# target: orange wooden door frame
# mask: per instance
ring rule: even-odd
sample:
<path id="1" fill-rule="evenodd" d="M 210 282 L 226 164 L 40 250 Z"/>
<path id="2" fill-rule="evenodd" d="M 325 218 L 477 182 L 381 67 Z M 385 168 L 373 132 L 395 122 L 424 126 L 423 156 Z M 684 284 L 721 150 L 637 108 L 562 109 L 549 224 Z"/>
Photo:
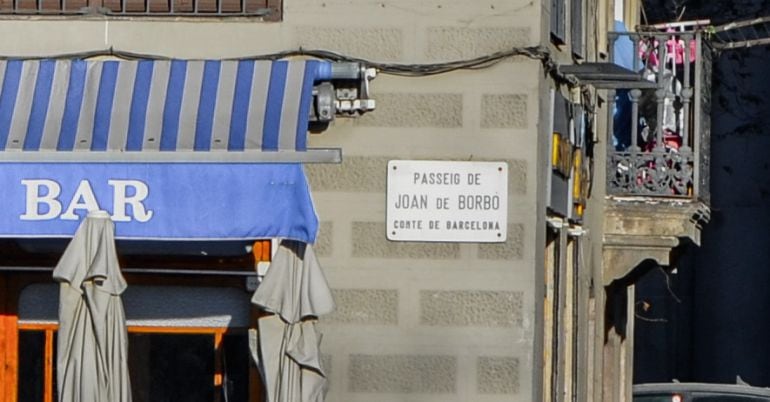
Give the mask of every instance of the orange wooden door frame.
<path id="1" fill-rule="evenodd" d="M 15 285 L 16 281 L 10 278 L 8 274 L 0 274 L 0 402 L 17 402 L 18 364 L 18 319 L 16 310 L 17 300 L 17 290 Z"/>
<path id="2" fill-rule="evenodd" d="M 18 301 L 21 289 L 28 284 L 50 280 L 50 274 L 32 274 L 6 273 L 0 272 L 0 402 L 18 402 L 18 338 L 19 334 L 18 311 Z M 217 388 L 221 389 L 223 377 L 221 362 L 221 348 L 223 335 L 229 331 L 224 328 L 175 328 L 137 327 L 129 326 L 128 331 L 134 333 L 171 333 L 188 334 L 192 333 L 211 334 L 215 336 L 216 370 L 214 381 Z M 55 381 L 51 367 L 55 364 L 52 347 L 53 333 L 59 325 L 43 324 L 37 325 L 24 324 L 21 329 L 45 331 L 46 337 L 45 357 L 46 361 L 44 400 L 48 401 L 52 398 Z M 202 277 L 165 277 L 161 274 L 148 276 L 126 274 L 130 284 L 145 284 L 160 285 L 165 283 L 192 286 L 200 285 Z M 249 372 L 249 401 L 261 401 L 264 394 L 264 386 L 255 365 L 251 362 Z M 272 244 L 270 239 L 256 240 L 252 246 L 253 264 L 260 262 L 271 262 Z M 228 277 L 214 280 L 205 277 L 208 286 L 213 283 L 223 286 L 237 286 L 243 283 L 241 278 Z M 256 327 L 256 310 L 252 307 L 251 320 L 252 328 Z"/>

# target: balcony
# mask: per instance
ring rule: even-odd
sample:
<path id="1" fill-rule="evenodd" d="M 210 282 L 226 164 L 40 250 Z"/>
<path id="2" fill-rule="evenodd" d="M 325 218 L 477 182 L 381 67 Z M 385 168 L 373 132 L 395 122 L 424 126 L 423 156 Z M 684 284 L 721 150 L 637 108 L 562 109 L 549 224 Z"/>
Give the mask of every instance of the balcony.
<path id="1" fill-rule="evenodd" d="M 709 148 L 712 50 L 699 32 L 616 32 L 610 33 L 610 56 L 612 61 L 641 74 L 645 79 L 609 93 L 610 104 L 607 175 L 607 194 L 614 197 L 656 197 L 685 201 L 700 201 L 707 204 L 709 199 Z"/>
<path id="2" fill-rule="evenodd" d="M 662 265 L 668 265 L 672 249 L 687 243 L 699 244 L 702 225 L 709 221 L 709 147 L 712 49 L 699 32 L 682 30 L 663 32 L 657 31 L 610 33 L 610 60 L 641 75 L 644 79 L 619 85 L 608 93 L 609 104 L 606 176 L 607 180 L 604 229 L 605 283 L 626 277 L 645 260 L 651 259 Z"/>

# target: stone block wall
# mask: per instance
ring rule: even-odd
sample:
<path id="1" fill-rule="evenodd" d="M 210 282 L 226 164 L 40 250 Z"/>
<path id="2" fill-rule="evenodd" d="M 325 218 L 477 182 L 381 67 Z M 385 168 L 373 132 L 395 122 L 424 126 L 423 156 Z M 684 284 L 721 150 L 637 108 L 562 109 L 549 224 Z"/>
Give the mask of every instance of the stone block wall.
<path id="1" fill-rule="evenodd" d="M 339 120 L 325 133 L 311 137 L 311 144 L 320 147 L 343 147 L 344 161 L 339 165 L 306 165 L 306 169 L 322 225 L 321 256 L 339 309 L 322 321 L 324 352 L 331 356 L 330 401 L 532 401 L 535 273 L 536 180 L 539 82 L 542 78 L 538 62 L 515 58 L 487 70 L 456 72 L 429 78 L 405 78 L 382 75 L 371 84 L 378 110 L 352 122 Z M 383 62 L 424 63 L 476 57 L 517 46 L 532 45 L 540 6 L 517 1 L 479 4 L 458 1 L 396 2 L 366 3 L 377 11 L 371 26 L 361 27 L 367 16 L 357 16 L 357 23 L 342 27 L 316 23 L 293 29 L 293 42 L 305 48 L 323 48 Z M 507 242 L 500 244 L 389 242 L 385 236 L 386 164 L 392 159 L 481 160 L 505 160 L 509 167 L 509 222 Z M 324 2 L 323 12 L 345 8 L 341 14 L 357 15 L 349 2 Z M 304 19 L 303 10 L 287 8 L 287 17 Z"/>
<path id="2" fill-rule="evenodd" d="M 539 352 L 534 352 L 536 275 L 536 230 L 544 222 L 537 216 L 538 172 L 538 137 L 547 126 L 548 112 L 540 110 L 545 78 L 539 61 L 518 57 L 484 69 L 417 78 L 382 75 L 372 82 L 372 96 L 377 100 L 377 110 L 357 120 L 336 120 L 325 133 L 310 136 L 311 147 L 342 147 L 345 161 L 338 165 L 306 165 L 321 225 L 317 249 L 338 305 L 337 312 L 321 319 L 323 361 L 330 378 L 329 401 L 351 402 L 362 401 L 531 401 L 537 376 L 532 373 Z M 541 23 L 544 4 L 527 0 L 422 0 L 284 0 L 284 21 L 276 23 L 242 21 L 153 21 L 88 19 L 77 21 L 52 19 L 4 21 L 0 26 L 0 54 L 36 56 L 112 48 L 119 50 L 184 58 L 242 57 L 298 48 L 322 49 L 381 62 L 429 63 L 475 57 L 516 47 L 537 45 L 542 35 Z M 386 164 L 391 159 L 506 161 L 509 167 L 508 240 L 501 244 L 389 242 L 385 234 Z"/>
<path id="3" fill-rule="evenodd" d="M 337 312 L 322 319 L 323 347 L 331 365 L 329 401 L 532 401 L 535 340 L 535 247 L 538 127 L 542 118 L 539 104 L 542 75 L 538 62 L 517 57 L 485 70 L 456 72 L 428 78 L 406 78 L 383 75 L 371 83 L 377 110 L 355 121 L 338 120 L 326 133 L 311 137 L 311 144 L 320 147 L 343 147 L 344 159 L 340 165 L 307 165 L 306 170 L 322 223 L 321 230 L 320 255 L 337 303 Z M 323 48 L 385 62 L 436 62 L 474 57 L 518 46 L 532 45 L 533 35 L 539 28 L 539 6 L 506 3 L 507 10 L 471 6 L 465 2 L 382 2 L 377 23 L 370 28 L 313 26 L 306 31 L 298 27 L 293 38 L 305 48 Z M 505 160 L 509 168 L 509 221 L 507 242 L 499 244 L 388 242 L 385 231 L 386 162 L 398 159 L 461 160 Z M 342 38 L 367 38 L 369 47 Z M 326 2 L 326 9 L 343 3 Z"/>

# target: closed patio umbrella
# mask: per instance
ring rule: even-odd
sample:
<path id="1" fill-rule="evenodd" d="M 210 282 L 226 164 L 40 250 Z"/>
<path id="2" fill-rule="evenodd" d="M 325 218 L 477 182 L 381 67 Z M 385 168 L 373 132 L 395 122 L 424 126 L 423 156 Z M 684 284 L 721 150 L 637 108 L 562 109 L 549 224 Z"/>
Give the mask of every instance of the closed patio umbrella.
<path id="1" fill-rule="evenodd" d="M 332 295 L 311 246 L 303 243 L 283 240 L 265 277 L 251 301 L 269 314 L 259 318 L 257 332 L 250 334 L 252 355 L 261 371 L 267 393 L 267 402 L 322 402 L 325 396 L 326 380 L 320 361 L 319 345 L 321 338 L 315 327 L 316 318 L 335 310 Z"/>
<path id="2" fill-rule="evenodd" d="M 125 315 L 120 295 L 126 288 L 126 283 L 119 269 L 114 239 L 114 225 L 105 211 L 90 212 L 81 224 L 56 267 L 53 274 L 55 280 L 60 283 L 59 324 L 57 359 L 57 386 L 59 402 L 131 402 L 131 396 L 127 361 L 127 333 Z"/>

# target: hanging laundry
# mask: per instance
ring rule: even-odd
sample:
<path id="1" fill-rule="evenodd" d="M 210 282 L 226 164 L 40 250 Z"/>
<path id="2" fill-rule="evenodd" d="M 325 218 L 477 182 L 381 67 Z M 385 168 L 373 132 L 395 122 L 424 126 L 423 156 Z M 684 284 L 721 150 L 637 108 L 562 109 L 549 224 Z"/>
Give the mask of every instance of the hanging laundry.
<path id="1" fill-rule="evenodd" d="M 674 34 L 666 41 L 667 55 L 667 63 L 672 61 L 679 66 L 685 62 L 685 48 L 687 45 L 684 40 L 680 37 Z M 689 62 L 695 61 L 696 49 L 696 42 L 690 39 L 689 44 L 690 49 L 689 52 Z M 673 29 L 669 28 L 666 32 L 671 33 L 676 33 Z"/>

